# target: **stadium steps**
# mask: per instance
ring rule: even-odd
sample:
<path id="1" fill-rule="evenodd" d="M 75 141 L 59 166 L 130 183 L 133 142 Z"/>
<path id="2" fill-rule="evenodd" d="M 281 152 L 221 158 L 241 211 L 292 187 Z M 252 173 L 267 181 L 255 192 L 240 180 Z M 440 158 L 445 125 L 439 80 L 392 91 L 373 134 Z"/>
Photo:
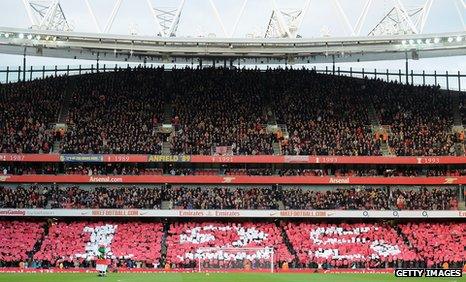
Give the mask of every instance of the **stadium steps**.
<path id="1" fill-rule="evenodd" d="M 383 141 L 385 142 L 381 142 L 380 147 L 381 151 L 383 156 L 391 156 L 393 155 L 387 142 Z"/>
<path id="2" fill-rule="evenodd" d="M 419 254 L 419 253 L 423 253 L 420 251 L 414 246 L 408 238 L 405 233 L 403 233 L 401 229 L 398 224 L 398 223 L 394 222 L 396 223 L 391 224 L 392 226 L 392 228 L 394 228 L 398 235 L 402 238 L 405 243 L 409 248 L 412 251 Z"/>
<path id="3" fill-rule="evenodd" d="M 296 264 L 300 263 L 298 258 L 297 253 L 292 244 L 283 226 L 283 222 L 281 220 L 280 222 L 276 222 L 276 226 L 280 229 L 283 241 L 285 244 L 290 254 L 294 256 L 293 262 L 291 263 Z"/>
<path id="4" fill-rule="evenodd" d="M 162 155 L 169 155 L 171 154 L 171 150 L 172 146 L 170 142 L 166 141 L 164 141 L 162 145 Z"/>
<path id="5" fill-rule="evenodd" d="M 386 132 L 389 136 L 391 135 L 391 131 L 389 127 L 390 126 L 382 126 L 376 113 L 376 111 L 372 103 L 370 103 L 368 109 L 368 115 L 371 125 L 371 130 L 372 136 L 375 136 L 377 132 Z M 389 146 L 387 141 L 382 141 L 380 145 L 380 148 L 383 156 L 391 156 L 393 155 L 392 151 Z"/>
<path id="6" fill-rule="evenodd" d="M 172 202 L 170 201 L 162 201 L 161 204 L 161 209 L 163 210 L 167 210 L 172 209 Z"/>
<path id="7" fill-rule="evenodd" d="M 173 124 L 172 123 L 172 119 L 174 110 L 173 109 L 173 105 L 169 103 L 166 103 L 163 108 L 163 121 L 162 123 L 157 125 L 157 133 L 161 133 L 167 135 L 173 133 L 175 129 Z"/>
<path id="8" fill-rule="evenodd" d="M 457 156 L 464 156 L 465 152 L 465 147 L 464 143 L 458 142 L 453 145 L 454 147 L 456 157 Z"/>
<path id="9" fill-rule="evenodd" d="M 277 123 L 276 117 L 271 107 L 269 105 L 265 111 L 265 113 L 267 117 L 267 123 L 272 125 L 276 125 Z"/>
<path id="10" fill-rule="evenodd" d="M 378 117 L 377 116 L 376 111 L 372 103 L 370 103 L 368 109 L 368 115 L 371 125 L 371 126 L 376 127 L 380 127 L 381 125 Z"/>
<path id="11" fill-rule="evenodd" d="M 272 146 L 274 155 L 281 155 L 282 153 L 281 146 L 279 142 L 273 142 Z"/>
<path id="12" fill-rule="evenodd" d="M 71 84 L 65 88 L 63 97 L 62 98 L 62 103 L 58 114 L 57 121 L 55 124 L 51 124 L 55 132 L 56 131 L 60 129 L 64 129 L 65 133 L 68 129 L 68 125 L 66 123 L 68 119 L 69 115 L 70 106 L 72 102 L 72 97 L 73 89 L 77 86 L 73 84 Z M 52 152 L 55 153 L 59 152 L 60 148 L 61 140 L 55 140 L 55 141 L 52 147 Z"/>
<path id="13" fill-rule="evenodd" d="M 266 129 L 267 133 L 275 134 L 278 132 L 276 131 L 281 131 L 283 138 L 288 139 L 288 133 L 286 125 L 282 124 L 277 124 L 277 120 L 272 108 L 269 104 L 264 111 L 264 113 L 267 117 L 267 122 Z M 276 155 L 281 155 L 282 151 L 280 142 L 273 142 L 272 144 L 273 154 Z"/>
<path id="14" fill-rule="evenodd" d="M 452 99 L 452 104 L 453 122 L 454 126 L 462 126 L 462 118 L 460 112 L 460 101 L 459 92 L 455 91 L 451 91 Z"/>
<path id="15" fill-rule="evenodd" d="M 72 100 L 72 98 L 73 86 L 70 86 L 66 88 L 65 91 L 63 98 L 63 102 L 58 115 L 57 123 L 62 124 L 66 124 L 67 119 L 68 119 L 70 107 Z"/>
<path id="16" fill-rule="evenodd" d="M 46 221 L 48 222 L 44 223 L 44 231 L 41 236 L 36 242 L 34 245 L 32 250 L 28 252 L 28 256 L 29 262 L 31 262 L 35 254 L 41 249 L 43 241 L 48 235 L 49 233 L 49 223 L 51 222 Z"/>
<path id="17" fill-rule="evenodd" d="M 166 103 L 163 108 L 163 123 L 166 124 L 170 124 L 172 123 L 173 111 L 173 105 L 169 103 Z"/>
<path id="18" fill-rule="evenodd" d="M 449 95 L 452 95 L 452 104 L 453 124 L 451 132 L 454 136 L 457 136 L 460 132 L 464 132 L 464 129 L 462 117 L 460 111 L 460 96 L 459 92 L 455 91 L 451 91 Z M 464 143 L 460 142 L 461 141 L 454 137 L 455 141 L 454 147 L 455 153 L 455 155 L 459 156 L 463 156 L 465 152 L 465 148 Z"/>
<path id="19" fill-rule="evenodd" d="M 276 202 L 277 206 L 278 204 L 278 209 L 281 210 L 285 210 L 285 206 L 283 202 L 284 201 L 279 200 L 277 201 Z"/>
<path id="20" fill-rule="evenodd" d="M 160 264 L 163 268 L 165 266 L 166 260 L 167 251 L 168 247 L 166 241 L 168 236 L 168 232 L 170 227 L 170 223 L 167 221 L 166 220 L 163 224 L 163 234 L 161 242 L 161 255 Z"/>

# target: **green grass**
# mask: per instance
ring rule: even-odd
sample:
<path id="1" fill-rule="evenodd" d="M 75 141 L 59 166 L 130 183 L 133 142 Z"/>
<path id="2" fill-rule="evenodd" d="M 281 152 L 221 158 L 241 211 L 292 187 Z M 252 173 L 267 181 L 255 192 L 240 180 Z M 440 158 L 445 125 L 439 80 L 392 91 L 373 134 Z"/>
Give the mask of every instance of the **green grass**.
<path id="1" fill-rule="evenodd" d="M 179 282 L 183 281 L 198 282 L 278 282 L 302 282 L 306 281 L 333 282 L 347 282 L 368 281 L 372 282 L 393 281 L 403 281 L 415 282 L 419 281 L 428 282 L 466 282 L 466 277 L 458 278 L 454 279 L 450 278 L 397 278 L 392 274 L 320 274 L 298 273 L 283 273 L 279 274 L 261 273 L 210 273 L 209 275 L 202 273 L 111 273 L 106 277 L 99 277 L 94 273 L 27 273 L 20 273 L 16 274 L 0 274 L 0 282 L 91 282 L 95 281 L 104 282 L 156 282 L 160 281 L 167 282 Z"/>

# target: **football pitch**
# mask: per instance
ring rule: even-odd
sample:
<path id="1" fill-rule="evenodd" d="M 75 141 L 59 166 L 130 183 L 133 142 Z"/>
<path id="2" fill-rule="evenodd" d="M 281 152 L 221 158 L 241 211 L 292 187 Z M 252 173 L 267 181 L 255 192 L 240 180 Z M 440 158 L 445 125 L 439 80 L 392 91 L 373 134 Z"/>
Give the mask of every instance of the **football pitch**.
<path id="1" fill-rule="evenodd" d="M 13 274 L 0 274 L 0 282 L 85 282 L 92 282 L 96 281 L 103 282 L 152 282 L 156 281 L 171 282 L 189 281 L 196 282 L 250 282 L 254 281 L 261 282 L 302 282 L 306 281 L 333 282 L 347 282 L 368 281 L 372 282 L 393 281 L 404 281 L 417 282 L 415 281 L 432 282 L 442 281 L 445 282 L 466 282 L 466 277 L 453 279 L 451 278 L 397 278 L 392 274 L 320 274 L 298 273 L 278 273 L 274 274 L 266 273 L 211 273 L 207 274 L 203 273 L 111 273 L 106 277 L 99 277 L 94 273 L 17 273 Z"/>

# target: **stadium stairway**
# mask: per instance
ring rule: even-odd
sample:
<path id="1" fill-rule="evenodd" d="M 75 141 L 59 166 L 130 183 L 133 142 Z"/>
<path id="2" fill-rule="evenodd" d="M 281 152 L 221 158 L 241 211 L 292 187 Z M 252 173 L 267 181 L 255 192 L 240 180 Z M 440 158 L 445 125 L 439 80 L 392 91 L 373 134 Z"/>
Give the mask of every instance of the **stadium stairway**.
<path id="1" fill-rule="evenodd" d="M 273 111 L 271 106 L 268 106 L 264 111 L 264 113 L 267 117 L 267 122 L 266 129 L 268 133 L 272 133 L 276 135 L 277 131 L 281 131 L 283 138 L 288 138 L 288 133 L 286 125 L 277 124 L 277 122 L 275 114 Z M 273 142 L 272 146 L 274 155 L 280 155 L 282 154 L 282 150 L 280 142 Z"/>
<path id="2" fill-rule="evenodd" d="M 392 228 L 394 228 L 399 236 L 400 236 L 408 247 L 413 251 L 418 252 L 418 251 L 411 243 L 407 236 L 403 233 L 401 229 L 396 222 L 392 224 Z"/>
<path id="3" fill-rule="evenodd" d="M 464 129 L 462 117 L 460 111 L 460 96 L 459 92 L 455 91 L 451 91 L 450 93 L 452 96 L 452 107 L 453 121 L 452 134 L 455 135 L 461 132 L 464 132 Z M 463 156 L 465 153 L 465 144 L 459 140 L 457 139 L 454 144 L 455 154 L 458 156 Z"/>
<path id="4" fill-rule="evenodd" d="M 172 146 L 170 142 L 166 141 L 164 141 L 162 145 L 162 152 L 161 150 L 162 155 L 169 155 L 171 154 L 171 150 Z"/>
<path id="5" fill-rule="evenodd" d="M 277 227 L 278 228 L 280 229 L 283 241 L 285 244 L 290 254 L 294 256 L 293 262 L 291 263 L 295 264 L 298 264 L 299 260 L 297 254 L 297 253 L 292 244 L 283 226 L 285 224 L 281 221 L 276 221 L 275 223 Z"/>
<path id="6" fill-rule="evenodd" d="M 49 227 L 50 221 L 49 223 L 48 221 L 44 223 L 44 230 L 41 236 L 36 242 L 34 245 L 32 250 L 28 252 L 28 258 L 29 262 L 31 262 L 35 254 L 41 249 L 43 241 L 48 235 L 49 233 Z"/>
<path id="7" fill-rule="evenodd" d="M 163 108 L 164 113 L 163 114 L 163 123 L 166 124 L 172 124 L 173 110 L 173 105 L 169 103 L 166 103 Z"/>
<path id="8" fill-rule="evenodd" d="M 72 90 L 73 86 L 66 88 L 65 91 L 62 102 L 62 105 L 59 112 L 58 116 L 57 123 L 62 124 L 66 124 L 67 118 L 68 120 L 70 106 L 72 98 Z"/>
<path id="9" fill-rule="evenodd" d="M 73 91 L 76 86 L 76 85 L 72 83 L 66 87 L 65 88 L 62 98 L 62 104 L 58 114 L 57 121 L 56 123 L 52 125 L 53 129 L 56 131 L 61 129 L 62 130 L 67 131 L 68 127 L 66 123 L 68 119 L 69 115 L 70 104 L 72 103 L 72 95 Z M 60 144 L 61 142 L 60 140 L 56 140 L 53 145 L 52 150 L 52 152 L 59 152 L 60 148 Z"/>
<path id="10" fill-rule="evenodd" d="M 168 232 L 170 227 L 170 223 L 167 221 L 165 221 L 163 225 L 163 234 L 161 242 L 161 253 L 160 265 L 163 266 L 164 266 L 166 262 L 167 248 L 168 250 L 166 240 L 168 236 Z"/>
<path id="11" fill-rule="evenodd" d="M 278 209 L 281 210 L 285 210 L 285 206 L 282 200 L 277 200 L 276 203 L 278 205 Z"/>
<path id="12" fill-rule="evenodd" d="M 275 141 L 272 145 L 274 155 L 280 155 L 282 154 L 281 147 L 280 143 L 276 142 Z"/>
<path id="13" fill-rule="evenodd" d="M 423 253 L 414 245 L 413 245 L 406 235 L 401 229 L 397 222 L 391 223 L 392 227 L 403 240 L 410 250 L 418 254 Z"/>
<path id="14" fill-rule="evenodd" d="M 377 115 L 374 107 L 372 103 L 370 103 L 368 109 L 368 115 L 371 125 L 371 130 L 372 136 L 375 136 L 377 132 L 387 132 L 389 136 L 391 135 L 390 130 L 390 128 L 386 126 L 382 126 Z M 380 148 L 383 156 L 391 156 L 393 155 L 392 151 L 389 146 L 387 141 L 382 141 L 380 145 Z"/>
<path id="15" fill-rule="evenodd" d="M 453 122 L 454 126 L 462 126 L 462 118 L 460 112 L 460 95 L 458 91 L 451 91 L 452 99 L 452 104 Z"/>
<path id="16" fill-rule="evenodd" d="M 172 203 L 171 201 L 162 201 L 161 204 L 161 209 L 164 210 L 172 209 L 173 204 Z"/>

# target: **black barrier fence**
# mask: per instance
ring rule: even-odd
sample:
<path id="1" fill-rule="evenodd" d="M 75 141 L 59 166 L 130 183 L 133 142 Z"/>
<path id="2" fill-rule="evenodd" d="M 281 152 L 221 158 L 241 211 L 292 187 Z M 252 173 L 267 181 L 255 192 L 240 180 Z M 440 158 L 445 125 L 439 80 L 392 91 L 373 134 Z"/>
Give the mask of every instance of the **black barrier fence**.
<path id="1" fill-rule="evenodd" d="M 352 77 L 361 78 L 365 77 L 379 79 L 386 81 L 395 81 L 407 84 L 422 85 L 437 85 L 446 90 L 466 91 L 466 74 L 461 74 L 461 72 L 437 71 L 430 72 L 424 71 L 421 72 L 412 70 L 407 73 L 400 69 L 396 71 L 392 70 L 368 69 L 363 68 L 359 69 L 353 68 L 345 69 L 338 67 L 330 67 L 326 66 L 324 70 L 323 68 L 312 67 L 316 72 L 325 74 L 342 75 Z M 158 65 L 149 64 L 145 65 L 139 64 L 90 64 L 92 65 L 41 66 L 43 67 L 32 66 L 25 68 L 20 66 L 16 67 L 0 67 L 0 83 L 7 83 L 44 78 L 52 76 L 75 75 L 103 72 L 111 72 L 120 68 L 139 67 L 157 67 Z"/>

